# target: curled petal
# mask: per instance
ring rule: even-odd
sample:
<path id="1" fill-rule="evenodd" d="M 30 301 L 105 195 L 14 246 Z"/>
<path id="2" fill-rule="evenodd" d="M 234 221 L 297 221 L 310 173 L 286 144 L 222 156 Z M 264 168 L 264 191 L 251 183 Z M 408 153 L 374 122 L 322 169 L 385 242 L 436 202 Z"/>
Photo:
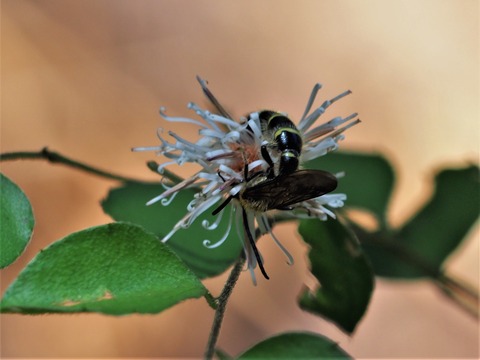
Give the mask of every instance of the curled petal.
<path id="1" fill-rule="evenodd" d="M 166 110 L 165 107 L 161 107 L 159 111 L 160 115 L 166 120 L 170 122 L 178 122 L 194 124 L 199 126 L 203 128 L 206 128 L 206 125 L 201 123 L 201 122 L 188 118 L 180 117 L 173 117 L 166 115 L 165 110 Z"/>
<path id="2" fill-rule="evenodd" d="M 257 115 L 256 118 L 257 119 L 251 119 L 248 121 L 248 125 L 253 132 L 256 138 L 260 139 L 263 137 L 261 129 L 259 125 L 258 114 L 259 113 L 254 113 Z"/>
<path id="3" fill-rule="evenodd" d="M 165 198 L 161 199 L 161 203 L 163 206 L 167 206 L 174 200 L 178 193 L 179 192 L 177 192 L 173 193 L 170 197 L 171 198 Z"/>
<path id="4" fill-rule="evenodd" d="M 213 249 L 211 248 L 216 248 L 224 243 L 225 241 L 228 237 L 230 233 L 232 224 L 232 218 L 233 210 L 231 210 L 229 219 L 227 229 L 221 239 L 217 242 L 213 244 L 211 244 L 211 241 L 207 239 L 203 241 L 203 245 L 208 248 Z M 221 217 L 221 216 L 222 215 L 218 216 Z"/>

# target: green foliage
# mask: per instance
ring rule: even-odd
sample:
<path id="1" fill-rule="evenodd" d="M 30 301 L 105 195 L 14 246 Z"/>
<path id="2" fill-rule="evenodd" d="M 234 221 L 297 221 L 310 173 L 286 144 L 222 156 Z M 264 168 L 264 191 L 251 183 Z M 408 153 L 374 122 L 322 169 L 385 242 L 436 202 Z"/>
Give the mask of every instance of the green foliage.
<path id="1" fill-rule="evenodd" d="M 410 218 L 403 226 L 386 234 L 381 232 L 369 233 L 362 229 L 358 229 L 358 233 L 361 238 L 378 275 L 399 278 L 415 278 L 429 276 L 434 276 L 442 271 L 442 266 L 447 257 L 455 250 L 478 219 L 480 202 L 479 169 L 475 165 L 466 168 L 444 170 L 438 173 L 435 178 L 435 190 L 432 196 L 419 211 Z"/>
<path id="2" fill-rule="evenodd" d="M 352 223 L 352 227 L 360 241 L 373 266 L 375 273 L 380 276 L 407 279 L 413 279 L 427 276 L 436 277 L 442 270 L 442 266 L 447 257 L 455 250 L 478 219 L 480 192 L 478 173 L 480 169 L 476 166 L 471 166 L 461 169 L 445 169 L 435 177 L 435 192 L 420 210 L 398 229 L 391 228 L 387 221 L 388 208 L 394 182 L 394 174 L 391 166 L 386 159 L 379 155 L 337 152 L 308 163 L 309 167 L 319 168 L 334 172 L 345 171 L 347 176 L 339 181 L 338 192 L 345 192 L 348 197 L 345 208 L 354 208 L 373 213 L 379 222 L 379 228 L 372 232 Z"/>
<path id="3" fill-rule="evenodd" d="M 264 360 L 271 359 L 300 359 L 304 360 L 323 359 L 352 359 L 349 355 L 339 348 L 338 345 L 325 337 L 315 334 L 306 332 L 300 333 L 286 333 L 272 337 L 257 344 L 238 357 L 239 360 L 260 359 Z"/>
<path id="4" fill-rule="evenodd" d="M 341 152 L 334 152 L 307 163 L 305 167 L 325 170 L 335 173 L 345 173 L 345 177 L 340 178 L 338 187 L 336 192 L 347 194 L 348 198 L 346 204 L 348 207 L 359 208 L 371 212 L 377 219 L 381 227 L 387 226 L 387 211 L 394 184 L 394 172 L 392 167 L 388 161 L 382 156 L 378 154 L 368 154 Z"/>
<path id="5" fill-rule="evenodd" d="M 22 254 L 32 235 L 34 224 L 34 220 L 32 208 L 29 201 L 21 189 L 4 175 L 0 173 L 0 189 L 1 193 L 0 200 L 0 250 L 0 268 L 4 268 L 12 263 Z"/>
<path id="6" fill-rule="evenodd" d="M 140 225 L 160 238 L 164 237 L 187 212 L 187 205 L 192 200 L 195 193 L 193 189 L 181 191 L 168 206 L 164 206 L 159 202 L 149 206 L 144 205 L 148 201 L 165 191 L 161 185 L 149 184 L 127 183 L 120 187 L 111 190 L 106 199 L 102 201 L 103 210 L 117 221 L 127 221 Z M 202 226 L 202 221 L 207 220 L 211 225 L 217 218 L 208 213 L 198 219 L 187 229 L 180 229 L 167 243 L 198 277 L 202 278 L 215 276 L 222 273 L 233 264 L 240 254 L 242 249 L 242 244 L 235 229 L 231 230 L 228 239 L 220 246 L 216 248 L 208 248 L 202 244 L 207 239 L 214 243 L 223 237 L 227 226 L 224 218 L 215 231 L 207 230 Z"/>
<path id="7" fill-rule="evenodd" d="M 204 244 L 207 239 L 214 245 L 227 231 L 227 219 L 222 219 L 214 231 L 204 229 L 205 223 L 213 224 L 217 218 L 207 213 L 195 220 L 189 229 L 179 229 L 165 245 L 160 242 L 187 213 L 187 206 L 197 192 L 193 189 L 181 191 L 168 207 L 158 203 L 148 206 L 144 203 L 164 192 L 160 184 L 147 184 L 125 181 L 122 186 L 111 190 L 102 204 L 103 210 L 115 220 L 132 223 L 116 223 L 92 228 L 72 234 L 54 243 L 36 256 L 7 290 L 0 304 L 0 311 L 31 314 L 54 312 L 97 312 L 113 315 L 136 313 L 158 313 L 186 299 L 205 296 L 213 308 L 217 303 L 198 279 L 219 275 L 232 265 L 241 253 L 242 245 L 236 228 L 230 229 L 228 239 L 220 246 L 208 249 Z M 404 279 L 415 279 L 426 276 L 439 279 L 444 261 L 458 246 L 478 218 L 480 193 L 478 167 L 443 170 L 435 177 L 435 191 L 420 210 L 396 230 L 391 228 L 387 220 L 387 212 L 394 184 L 394 173 L 388 161 L 381 156 L 353 153 L 333 153 L 309 163 L 307 167 L 321 169 L 336 173 L 345 172 L 346 176 L 340 179 L 337 192 L 347 193 L 346 208 L 360 209 L 374 215 L 378 221 L 378 228 L 372 231 L 359 226 L 344 213 L 339 214 L 343 221 L 303 220 L 298 231 L 310 248 L 309 257 L 312 274 L 319 281 L 319 288 L 314 291 L 304 289 L 298 298 L 302 309 L 328 319 L 348 333 L 352 333 L 366 311 L 374 286 L 373 269 L 376 275 Z M 4 267 L 13 262 L 23 251 L 31 236 L 33 225 L 33 216 L 29 202 L 18 187 L 1 175 L 1 198 L 0 265 Z M 336 344 L 320 336 L 308 333 L 286 333 L 263 341 L 241 355 L 239 359 L 350 358 Z M 216 355 L 227 360 L 229 355 L 218 350 Z"/>
<path id="8" fill-rule="evenodd" d="M 325 317 L 334 322 L 346 332 L 352 333 L 365 312 L 369 302 L 374 286 L 373 272 L 354 234 L 346 229 L 339 221 L 330 220 L 325 222 L 317 220 L 306 220 L 301 223 L 299 231 L 304 240 L 310 245 L 311 249 L 309 253 L 312 274 L 319 280 L 321 286 L 316 292 L 312 293 L 308 290 L 304 291 L 299 300 L 301 307 L 305 310 Z"/>
<path id="9" fill-rule="evenodd" d="M 202 284 L 168 247 L 159 242 L 155 236 L 134 225 L 119 223 L 114 223 L 85 230 L 72 234 L 54 243 L 38 254 L 24 270 L 7 290 L 0 304 L 2 312 L 19 312 L 29 314 L 51 312 L 97 312 L 113 315 L 119 315 L 133 313 L 157 313 L 188 298 L 197 298 L 206 294 L 206 290 Z"/>

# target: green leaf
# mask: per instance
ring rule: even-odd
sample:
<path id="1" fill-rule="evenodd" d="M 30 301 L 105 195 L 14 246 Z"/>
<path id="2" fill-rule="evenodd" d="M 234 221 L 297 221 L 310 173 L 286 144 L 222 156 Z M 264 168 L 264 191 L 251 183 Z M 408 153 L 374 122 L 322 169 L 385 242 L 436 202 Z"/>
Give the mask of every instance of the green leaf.
<path id="1" fill-rule="evenodd" d="M 330 220 L 325 222 L 314 220 L 301 221 L 299 231 L 304 240 L 312 247 L 309 253 L 312 274 L 319 280 L 321 286 L 316 292 L 312 293 L 308 290 L 304 291 L 299 300 L 302 309 L 325 317 L 334 322 L 342 329 L 348 333 L 352 333 L 365 312 L 371 297 L 374 285 L 374 276 L 369 264 L 352 232 L 348 231 L 339 221 Z"/>
<path id="2" fill-rule="evenodd" d="M 0 255 L 0 268 L 4 268 L 14 262 L 24 251 L 32 235 L 34 224 L 34 220 L 32 208 L 28 199 L 20 188 L 10 180 L 2 174 L 0 174 L 0 189 L 1 193 L 0 208 L 0 246 L 1 250 Z"/>
<path id="3" fill-rule="evenodd" d="M 101 203 L 105 212 L 117 221 L 126 221 L 138 224 L 162 238 L 171 231 L 176 223 L 187 214 L 187 205 L 193 198 L 195 193 L 193 189 L 180 191 L 170 205 L 164 206 L 159 202 L 149 206 L 144 204 L 166 190 L 160 185 L 140 184 L 129 183 L 110 191 L 107 198 Z M 202 244 L 207 239 L 214 243 L 221 239 L 227 229 L 228 217 L 224 217 L 216 230 L 207 230 L 201 225 L 205 219 L 211 224 L 217 219 L 209 213 L 201 216 L 187 229 L 180 229 L 166 244 L 172 248 L 175 252 L 195 273 L 200 278 L 215 276 L 222 273 L 235 262 L 242 250 L 242 244 L 234 227 L 231 229 L 229 237 L 221 246 L 214 248 L 208 248 Z"/>
<path id="4" fill-rule="evenodd" d="M 414 278 L 422 277 L 441 271 L 442 264 L 448 256 L 455 250 L 478 219 L 480 202 L 479 169 L 475 165 L 466 168 L 454 170 L 450 169 L 441 171 L 435 178 L 435 191 L 431 199 L 427 201 L 423 208 L 409 220 L 398 231 L 393 233 L 391 238 L 385 238 L 385 234 L 366 234 L 360 235 L 373 264 L 377 274 L 385 277 Z"/>
<path id="5" fill-rule="evenodd" d="M 355 207 L 371 211 L 377 218 L 382 228 L 386 226 L 386 215 L 388 203 L 393 190 L 394 180 L 394 173 L 390 164 L 383 156 L 374 154 L 365 154 L 341 152 L 332 152 L 325 156 L 316 159 L 305 164 L 306 168 L 312 168 L 326 170 L 333 173 L 345 172 L 346 176 L 339 179 L 339 185 L 336 192 L 347 194 L 347 199 L 346 206 L 351 207 Z"/>
<path id="6" fill-rule="evenodd" d="M 327 338 L 316 334 L 305 332 L 294 333 L 281 334 L 265 340 L 257 344 L 238 357 L 238 359 L 244 360 L 253 359 L 300 359 L 304 360 L 311 359 L 352 359 L 348 354 L 338 347 L 338 345 Z"/>
<path id="7" fill-rule="evenodd" d="M 199 280 L 177 257 L 170 249 L 158 241 L 156 237 L 137 226 L 121 223 L 114 223 L 84 230 L 70 235 L 48 247 L 37 255 L 7 290 L 0 304 L 1 312 L 39 313 L 54 312 L 98 312 L 113 315 L 136 313 L 157 313 L 188 298 L 198 298 L 207 292 Z"/>

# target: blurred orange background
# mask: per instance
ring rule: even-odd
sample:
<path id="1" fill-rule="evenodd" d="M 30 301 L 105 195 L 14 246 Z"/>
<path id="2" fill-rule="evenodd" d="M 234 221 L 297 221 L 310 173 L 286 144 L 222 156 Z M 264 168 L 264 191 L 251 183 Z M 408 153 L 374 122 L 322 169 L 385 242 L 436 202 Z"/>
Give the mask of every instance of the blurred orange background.
<path id="1" fill-rule="evenodd" d="M 207 104 L 195 79 L 197 74 L 207 79 L 214 94 L 237 116 L 266 107 L 288 112 L 293 119 L 301 116 L 312 86 L 320 81 L 324 86 L 319 95 L 322 101 L 350 88 L 354 93 L 331 107 L 325 118 L 359 112 L 362 124 L 348 131 L 344 149 L 383 152 L 394 162 L 399 177 L 390 212 L 390 221 L 397 226 L 407 219 L 430 194 L 433 170 L 446 166 L 463 166 L 479 160 L 479 2 L 474 0 L 364 1 L 289 1 L 267 0 L 251 1 L 81 0 L 1 0 L 1 152 L 36 151 L 46 146 L 67 156 L 123 175 L 154 180 L 159 178 L 144 166 L 155 154 L 130 152 L 131 146 L 156 145 L 156 127 L 170 127 L 158 115 L 159 106 L 166 106 L 169 115 L 192 116 L 186 105 L 189 101 Z M 233 356 L 259 341 L 280 332 L 306 329 L 327 335 L 356 358 L 478 358 L 479 323 L 450 303 L 429 282 L 395 282 L 379 280 L 369 310 L 351 339 L 328 322 L 297 309 L 296 298 L 304 282 L 309 281 L 305 259 L 307 248 L 300 242 L 293 227 L 282 226 L 275 229 L 298 261 L 293 267 L 286 266 L 282 255 L 267 237 L 259 243 L 272 279 L 254 287 L 245 273 L 232 295 L 218 345 Z M 29 316 L 1 315 L 1 357 L 139 357 L 196 358 L 202 356 L 214 314 L 203 299 L 187 301 L 156 316 L 109 317 L 94 314 Z M 2 162 L 2 171 L 25 190 L 33 205 L 36 218 L 35 237 L 21 258 L 2 273 L 2 292 L 40 249 L 72 232 L 111 221 L 97 204 L 116 183 L 41 161 Z M 479 235 L 477 229 L 447 262 L 448 273 L 478 286 Z M 214 294 L 218 294 L 225 280 L 227 274 L 204 282 Z M 179 134 L 195 131 L 186 126 L 174 128 Z M 178 171 L 186 176 L 187 168 Z"/>

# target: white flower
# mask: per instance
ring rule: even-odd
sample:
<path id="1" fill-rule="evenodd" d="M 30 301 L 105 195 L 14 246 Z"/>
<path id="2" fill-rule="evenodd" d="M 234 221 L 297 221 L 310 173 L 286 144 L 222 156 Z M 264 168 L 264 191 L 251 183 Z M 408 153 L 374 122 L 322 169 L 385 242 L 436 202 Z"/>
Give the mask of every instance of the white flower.
<path id="1" fill-rule="evenodd" d="M 227 210 L 229 219 L 226 233 L 217 241 L 204 240 L 204 245 L 209 248 L 219 247 L 226 240 L 235 221 L 238 229 L 244 229 L 243 234 L 237 234 L 242 240 L 249 270 L 255 283 L 254 269 L 258 264 L 264 276 L 268 278 L 263 266 L 263 261 L 257 249 L 252 235 L 257 227 L 261 234 L 269 233 L 287 257 L 289 263 L 293 264 L 293 258 L 273 234 L 267 212 L 257 211 L 240 202 L 239 198 L 252 177 L 262 183 L 262 176 L 268 172 L 270 166 L 261 151 L 262 146 L 270 141 L 264 131 L 257 112 L 252 113 L 236 122 L 208 89 L 205 81 L 197 77 L 205 94 L 217 109 L 220 114 L 214 114 L 192 103 L 188 103 L 188 108 L 194 111 L 200 119 L 196 120 L 187 118 L 167 116 L 163 107 L 159 112 L 166 121 L 188 123 L 198 127 L 199 139 L 193 143 L 186 140 L 172 131 L 167 132 L 171 139 L 166 141 L 162 129 L 158 130 L 159 146 L 134 148 L 133 151 L 155 151 L 171 160 L 158 166 L 158 172 L 162 174 L 166 166 L 174 164 L 182 165 L 189 162 L 199 164 L 201 169 L 190 177 L 169 188 L 159 196 L 149 201 L 148 205 L 160 201 L 167 206 L 181 189 L 194 188 L 199 190 L 188 205 L 186 214 L 161 241 L 166 242 L 180 229 L 186 229 L 201 215 L 207 211 L 218 213 L 216 221 L 212 225 L 205 221 L 201 224 L 207 229 L 214 230 L 220 222 L 223 215 Z M 313 125 L 330 105 L 351 93 L 346 91 L 321 105 L 309 114 L 318 91 L 322 85 L 315 84 L 303 115 L 297 126 L 303 140 L 300 158 L 300 162 L 311 160 L 336 149 L 344 131 L 359 122 L 356 112 L 344 118 L 338 117 L 315 127 Z M 336 215 L 328 208 L 340 208 L 347 197 L 343 194 L 326 194 L 313 199 L 309 199 L 293 205 L 286 210 L 298 217 L 316 217 L 323 220 Z M 277 162 L 278 158 L 272 153 L 273 162 Z M 231 206 L 225 206 L 229 201 Z M 299 209 L 304 211 L 298 214 Z"/>

